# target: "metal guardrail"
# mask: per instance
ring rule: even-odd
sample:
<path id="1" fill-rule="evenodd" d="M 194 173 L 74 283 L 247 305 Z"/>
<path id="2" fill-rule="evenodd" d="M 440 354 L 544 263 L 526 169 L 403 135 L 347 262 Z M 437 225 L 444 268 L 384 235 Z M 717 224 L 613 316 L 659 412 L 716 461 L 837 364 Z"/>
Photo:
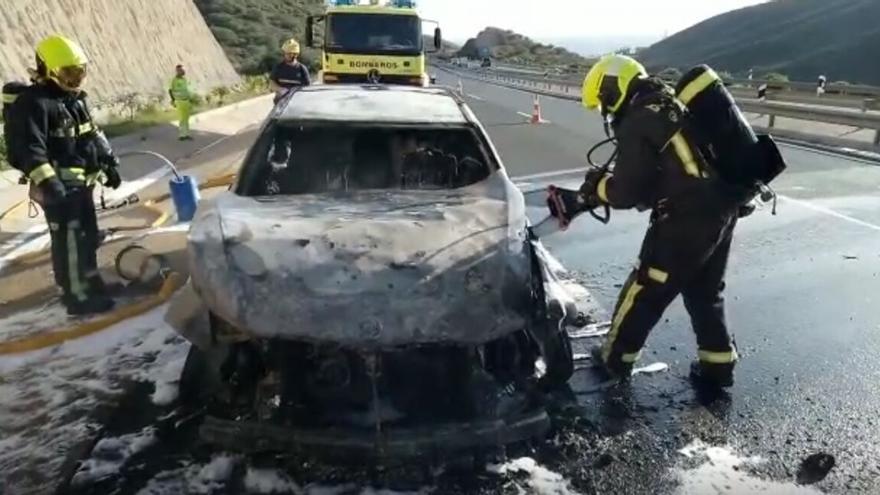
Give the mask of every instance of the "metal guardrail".
<path id="1" fill-rule="evenodd" d="M 816 82 L 790 81 L 782 81 L 766 79 L 754 79 L 732 78 L 724 81 L 728 84 L 757 87 L 767 83 L 768 88 L 786 91 L 808 92 L 815 93 L 816 89 Z M 842 84 L 829 82 L 825 88 L 827 94 L 834 94 L 869 97 L 880 97 L 880 87 L 876 86 L 860 84 Z M 496 64 L 496 70 L 514 73 L 531 73 L 539 75 L 547 69 L 537 66 L 519 66 L 512 64 Z M 570 77 L 574 79 L 582 79 L 585 74 L 577 74 Z"/>
<path id="2" fill-rule="evenodd" d="M 873 110 L 880 110 L 880 87 L 861 85 L 827 84 L 824 97 L 816 96 L 816 84 L 807 82 L 788 82 L 765 80 L 729 79 L 724 82 L 733 89 L 741 91 L 757 91 L 758 87 L 764 84 L 768 85 L 767 98 L 819 105 L 860 108 L 864 111 Z M 554 84 L 562 84 L 579 85 L 583 79 L 584 74 L 566 75 L 557 75 L 550 72 L 546 75 L 533 70 L 526 71 L 513 69 L 502 66 L 497 66 L 489 69 L 479 69 L 478 72 L 487 74 L 492 73 L 502 76 L 537 82 L 550 82 Z"/>
<path id="3" fill-rule="evenodd" d="M 777 117 L 813 122 L 820 122 L 876 131 L 873 141 L 874 148 L 880 148 L 880 114 L 851 109 L 838 108 L 785 102 L 763 101 L 755 99 L 740 99 L 736 100 L 744 112 L 769 116 L 768 128 L 774 128 Z M 576 85 L 569 81 L 524 75 L 520 74 L 516 75 L 494 71 L 478 70 L 480 71 L 461 71 L 464 75 L 493 82 L 498 84 L 539 94 L 557 97 L 576 101 L 580 101 L 580 84 Z"/>
<path id="4" fill-rule="evenodd" d="M 729 79 L 725 83 L 746 86 L 758 87 L 765 84 L 771 89 L 787 91 L 816 92 L 816 83 L 807 82 L 787 81 L 735 79 Z M 825 86 L 826 94 L 833 94 L 876 97 L 880 97 L 880 87 L 865 85 L 860 85 L 840 84 L 830 83 Z"/>

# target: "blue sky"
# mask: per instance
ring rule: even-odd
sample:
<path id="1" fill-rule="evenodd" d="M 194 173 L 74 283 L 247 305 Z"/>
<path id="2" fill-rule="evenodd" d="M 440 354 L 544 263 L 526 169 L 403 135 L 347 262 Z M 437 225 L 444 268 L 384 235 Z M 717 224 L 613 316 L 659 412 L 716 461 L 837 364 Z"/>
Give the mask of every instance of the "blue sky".
<path id="1" fill-rule="evenodd" d="M 569 37 L 642 37 L 646 36 L 660 38 L 667 34 L 671 34 L 717 14 L 738 8 L 763 2 L 763 0 L 417 0 L 417 6 L 424 16 L 440 22 L 446 38 L 455 41 L 463 41 L 489 25 L 513 30 L 534 38 L 559 39 Z"/>

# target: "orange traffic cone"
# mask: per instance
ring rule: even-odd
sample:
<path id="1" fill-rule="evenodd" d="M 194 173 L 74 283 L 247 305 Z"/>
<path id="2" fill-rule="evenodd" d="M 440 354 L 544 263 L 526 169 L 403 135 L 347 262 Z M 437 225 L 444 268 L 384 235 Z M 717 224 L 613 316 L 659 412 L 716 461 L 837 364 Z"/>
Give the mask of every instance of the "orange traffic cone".
<path id="1" fill-rule="evenodd" d="M 535 94 L 533 105 L 533 110 L 530 121 L 531 124 L 541 124 L 545 122 L 541 114 L 541 110 L 539 96 Z"/>

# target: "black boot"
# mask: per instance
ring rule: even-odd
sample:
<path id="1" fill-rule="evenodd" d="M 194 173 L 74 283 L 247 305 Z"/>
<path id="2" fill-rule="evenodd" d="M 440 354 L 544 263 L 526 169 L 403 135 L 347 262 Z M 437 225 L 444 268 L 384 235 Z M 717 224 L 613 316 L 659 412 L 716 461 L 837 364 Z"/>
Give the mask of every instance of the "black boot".
<path id="1" fill-rule="evenodd" d="M 97 296 L 108 298 L 112 297 L 113 295 L 117 295 L 126 288 L 122 283 L 116 282 L 107 283 L 100 275 L 96 275 L 88 277 L 89 289 L 90 294 Z"/>
<path id="2" fill-rule="evenodd" d="M 603 357 L 603 345 L 596 345 L 590 349 L 590 356 L 595 368 L 607 374 L 609 378 L 625 380 L 629 378 L 632 374 L 633 367 L 633 363 L 625 363 L 618 358 L 615 358 L 613 354 L 607 362 Z"/>
<path id="3" fill-rule="evenodd" d="M 716 364 L 704 363 L 700 361 L 695 361 L 691 363 L 690 375 L 692 380 L 699 385 L 718 389 L 732 387 L 734 382 L 733 377 L 733 373 L 734 363 Z"/>
<path id="4" fill-rule="evenodd" d="M 113 300 L 107 297 L 95 295 L 91 295 L 86 299 L 81 301 L 70 298 L 62 298 L 67 310 L 68 315 L 76 316 L 81 315 L 97 314 L 106 312 L 114 308 L 115 304 Z"/>

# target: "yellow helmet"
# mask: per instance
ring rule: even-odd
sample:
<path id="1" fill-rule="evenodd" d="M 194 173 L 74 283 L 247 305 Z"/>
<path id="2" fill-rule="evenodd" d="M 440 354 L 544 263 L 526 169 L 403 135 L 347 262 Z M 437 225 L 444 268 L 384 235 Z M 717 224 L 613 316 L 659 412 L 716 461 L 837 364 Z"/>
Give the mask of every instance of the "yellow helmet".
<path id="1" fill-rule="evenodd" d="M 61 35 L 51 35 L 40 41 L 36 47 L 36 56 L 39 75 L 53 80 L 63 89 L 70 91 L 78 91 L 85 77 L 88 58 L 79 44 Z"/>
<path id="2" fill-rule="evenodd" d="M 281 48 L 283 53 L 288 54 L 300 54 L 300 45 L 296 39 L 291 38 L 283 43 Z"/>
<path id="3" fill-rule="evenodd" d="M 591 110 L 599 110 L 605 113 L 613 113 L 618 111 L 623 104 L 631 83 L 635 80 L 647 77 L 647 73 L 644 67 L 633 58 L 621 55 L 605 55 L 589 71 L 583 83 L 582 96 L 582 102 L 585 107 Z"/>

